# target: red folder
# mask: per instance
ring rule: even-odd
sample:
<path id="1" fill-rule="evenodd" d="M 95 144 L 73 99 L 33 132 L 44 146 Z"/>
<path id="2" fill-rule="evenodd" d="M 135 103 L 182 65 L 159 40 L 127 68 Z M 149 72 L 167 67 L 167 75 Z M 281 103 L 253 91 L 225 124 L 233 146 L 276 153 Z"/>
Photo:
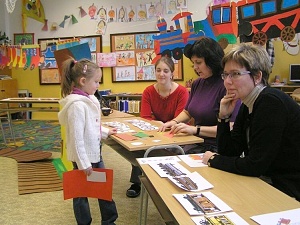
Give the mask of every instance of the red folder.
<path id="1" fill-rule="evenodd" d="M 93 168 L 94 171 L 105 172 L 106 174 L 106 182 L 95 182 L 87 181 L 87 177 L 82 170 L 74 170 L 63 173 L 63 188 L 64 200 L 72 198 L 83 197 L 88 197 L 112 201 L 113 174 L 113 169 L 107 169 Z"/>

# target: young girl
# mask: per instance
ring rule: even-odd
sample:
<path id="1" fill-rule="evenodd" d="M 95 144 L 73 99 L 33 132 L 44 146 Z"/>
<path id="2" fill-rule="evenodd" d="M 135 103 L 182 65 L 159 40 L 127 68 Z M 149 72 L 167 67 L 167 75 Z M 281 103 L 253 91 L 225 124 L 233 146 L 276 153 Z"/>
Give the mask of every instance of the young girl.
<path id="1" fill-rule="evenodd" d="M 61 93 L 63 98 L 60 102 L 62 108 L 58 115 L 60 124 L 66 126 L 67 154 L 68 160 L 72 161 L 74 169 L 82 170 L 87 176 L 91 175 L 93 168 L 104 168 L 104 165 L 101 154 L 101 146 L 100 139 L 117 132 L 115 130 L 102 127 L 100 121 L 101 117 L 100 104 L 94 94 L 98 87 L 102 76 L 100 68 L 94 63 L 86 59 L 76 61 L 71 58 L 63 62 L 61 89 Z M 92 220 L 88 200 L 85 196 L 85 198 L 73 198 L 73 206 L 74 212 L 77 223 L 84 225 L 91 224 Z M 118 216 L 117 209 L 114 201 L 107 201 L 98 199 L 102 220 L 102 224 L 108 224 L 113 225 Z"/>

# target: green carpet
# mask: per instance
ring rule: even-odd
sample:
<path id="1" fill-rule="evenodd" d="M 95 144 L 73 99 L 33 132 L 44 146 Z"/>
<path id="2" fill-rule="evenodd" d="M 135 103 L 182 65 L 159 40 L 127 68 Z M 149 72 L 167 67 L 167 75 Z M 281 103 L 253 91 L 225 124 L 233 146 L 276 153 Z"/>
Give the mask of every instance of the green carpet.
<path id="1" fill-rule="evenodd" d="M 13 127 L 15 135 L 16 143 L 19 150 L 37 150 L 57 152 L 61 152 L 61 134 L 60 125 L 58 121 L 48 120 L 50 121 L 40 120 L 13 120 Z M 0 130 L 0 149 L 11 147 L 15 147 L 13 140 L 11 137 L 8 125 L 4 120 L 3 125 L 7 142 L 7 144 L 4 143 L 3 136 Z"/>

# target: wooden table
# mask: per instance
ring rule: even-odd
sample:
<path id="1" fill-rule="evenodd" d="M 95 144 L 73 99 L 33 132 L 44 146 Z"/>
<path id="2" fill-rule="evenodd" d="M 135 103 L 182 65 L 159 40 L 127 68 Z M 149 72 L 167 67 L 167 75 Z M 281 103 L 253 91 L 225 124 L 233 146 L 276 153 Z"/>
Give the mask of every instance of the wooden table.
<path id="1" fill-rule="evenodd" d="M 144 153 L 148 148 L 155 146 L 170 145 L 182 145 L 198 143 L 202 143 L 203 139 L 193 135 L 182 134 L 178 134 L 171 137 L 166 136 L 166 132 L 157 132 L 157 130 L 149 131 L 143 131 L 129 123 L 128 120 L 134 120 L 132 119 L 142 120 L 150 123 L 154 125 L 159 127 L 161 124 L 157 122 L 153 121 L 149 121 L 138 117 L 131 117 L 127 118 L 113 118 L 103 121 L 103 123 L 111 121 L 115 121 L 123 123 L 129 126 L 133 130 L 137 132 L 143 132 L 150 136 L 143 138 L 137 138 L 137 140 L 127 141 L 113 135 L 112 135 L 107 139 L 103 142 L 113 148 L 116 151 L 131 163 L 134 165 L 137 165 L 136 160 L 137 155 L 142 158 Z M 141 145 L 134 145 L 133 142 L 141 142 Z"/>
<path id="2" fill-rule="evenodd" d="M 179 162 L 192 172 L 196 171 L 212 184 L 214 186 L 212 189 L 208 190 L 215 194 L 231 207 L 237 214 L 250 224 L 257 224 L 249 217 L 256 215 L 294 209 L 300 207 L 300 203 L 297 201 L 274 188 L 260 179 L 255 177 L 242 176 L 226 172 L 209 167 L 192 168 L 181 162 Z M 194 225 L 190 215 L 172 195 L 176 193 L 189 193 L 177 187 L 166 178 L 161 178 L 148 164 L 141 164 L 140 166 L 143 172 L 144 176 L 143 178 L 146 184 L 146 189 L 152 199 L 158 203 L 158 210 L 161 210 L 161 214 L 168 213 L 169 219 L 173 219 L 174 224 L 190 225 Z"/>
<path id="3" fill-rule="evenodd" d="M 53 107 L 59 103 L 59 99 L 57 98 L 30 98 L 24 97 L 26 98 L 12 98 L 2 99 L 0 100 L 0 104 L 2 104 L 2 107 L 0 107 L 0 115 L 7 114 L 7 118 L 9 125 L 10 131 L 15 144 L 16 144 L 15 139 L 15 137 L 12 124 L 12 119 L 11 114 L 13 113 L 26 111 L 27 112 L 59 112 L 59 107 Z M 24 107 L 23 108 L 24 104 L 35 104 L 35 106 L 29 107 Z M 20 107 L 16 107 L 15 104 L 19 104 Z M 43 105 L 48 104 L 45 106 Z M 4 136 L 4 131 L 3 134 Z M 6 139 L 5 142 L 6 144 Z"/>
<path id="4" fill-rule="evenodd" d="M 134 117 L 134 115 L 127 113 L 116 110 L 113 110 L 113 112 L 107 116 L 103 116 L 102 114 L 101 119 L 103 121 L 110 121 L 111 119 L 122 118 Z"/>
<path id="5" fill-rule="evenodd" d="M 0 109 L 1 111 L 6 112 L 10 112 L 10 113 L 22 111 L 33 111 L 52 112 L 57 112 L 59 111 L 59 107 L 53 107 L 53 104 L 58 104 L 60 99 L 56 98 L 30 98 L 24 97 L 26 98 L 12 98 L 2 99 L 1 98 L 0 103 L 5 104 L 6 104 L 6 108 L 5 106 L 1 108 Z M 30 107 L 21 107 L 25 104 L 38 104 L 38 106 Z M 16 103 L 20 104 L 20 107 L 11 106 L 11 105 L 15 105 Z M 45 107 L 44 104 L 50 105 Z M 43 103 L 43 106 L 39 105 Z"/>

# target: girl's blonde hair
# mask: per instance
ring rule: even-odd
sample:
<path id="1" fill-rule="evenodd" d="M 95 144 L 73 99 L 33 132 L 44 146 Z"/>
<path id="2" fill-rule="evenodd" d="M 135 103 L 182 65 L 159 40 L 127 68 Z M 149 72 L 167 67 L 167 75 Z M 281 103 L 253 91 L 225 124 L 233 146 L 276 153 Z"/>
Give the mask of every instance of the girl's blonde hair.
<path id="1" fill-rule="evenodd" d="M 100 69 L 100 67 L 89 59 L 82 59 L 78 61 L 77 61 L 73 58 L 69 58 L 63 62 L 62 69 L 61 91 L 61 93 L 62 97 L 66 97 L 68 95 L 72 92 L 73 87 L 77 87 L 80 86 L 79 81 L 81 77 L 84 77 L 88 79 L 92 77 L 94 75 L 95 71 Z"/>

